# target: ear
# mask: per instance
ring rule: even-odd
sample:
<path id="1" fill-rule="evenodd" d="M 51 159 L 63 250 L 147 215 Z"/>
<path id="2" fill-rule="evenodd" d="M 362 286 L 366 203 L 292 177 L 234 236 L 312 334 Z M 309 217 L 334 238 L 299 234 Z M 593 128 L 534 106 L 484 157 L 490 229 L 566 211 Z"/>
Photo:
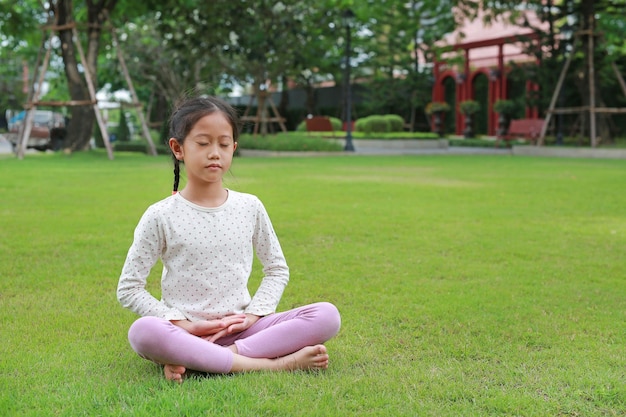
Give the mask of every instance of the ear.
<path id="1" fill-rule="evenodd" d="M 238 142 L 235 141 L 234 143 L 233 152 L 233 154 L 236 150 L 238 146 Z"/>
<path id="2" fill-rule="evenodd" d="M 179 142 L 176 138 L 170 138 L 169 141 L 169 146 L 177 160 L 182 161 L 184 158 L 184 153 L 182 145 Z"/>

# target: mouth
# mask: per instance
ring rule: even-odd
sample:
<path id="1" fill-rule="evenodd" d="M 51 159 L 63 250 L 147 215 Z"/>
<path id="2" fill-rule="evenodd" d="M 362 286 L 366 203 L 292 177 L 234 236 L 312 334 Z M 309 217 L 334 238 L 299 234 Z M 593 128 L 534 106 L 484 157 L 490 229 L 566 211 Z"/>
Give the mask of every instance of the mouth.
<path id="1" fill-rule="evenodd" d="M 212 169 L 218 169 L 222 167 L 218 164 L 211 164 L 206 167 Z"/>

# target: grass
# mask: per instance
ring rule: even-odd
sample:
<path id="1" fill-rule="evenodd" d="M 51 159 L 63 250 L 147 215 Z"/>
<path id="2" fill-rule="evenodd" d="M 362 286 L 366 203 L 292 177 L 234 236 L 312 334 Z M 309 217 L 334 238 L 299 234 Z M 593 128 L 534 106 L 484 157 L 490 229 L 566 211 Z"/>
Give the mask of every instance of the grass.
<path id="1" fill-rule="evenodd" d="M 258 195 L 267 206 L 291 267 L 292 279 L 279 306 L 280 310 L 324 299 L 337 304 L 343 316 L 341 333 L 328 343 L 332 364 L 325 373 L 255 374 L 189 379 L 181 387 L 165 382 L 158 367 L 137 357 L 129 348 L 125 333 L 136 316 L 120 307 L 115 298 L 115 287 L 136 223 L 148 204 L 168 195 L 172 176 L 169 158 L 119 152 L 111 162 L 102 151 L 71 155 L 28 155 L 22 162 L 7 156 L 0 160 L 0 414 L 10 416 L 365 416 L 617 416 L 626 413 L 626 220 L 626 161 L 492 156 L 367 156 L 300 158 L 236 158 L 227 186 Z M 158 293 L 158 269 L 151 288 Z M 251 285 L 258 284 L 258 264 Z"/>

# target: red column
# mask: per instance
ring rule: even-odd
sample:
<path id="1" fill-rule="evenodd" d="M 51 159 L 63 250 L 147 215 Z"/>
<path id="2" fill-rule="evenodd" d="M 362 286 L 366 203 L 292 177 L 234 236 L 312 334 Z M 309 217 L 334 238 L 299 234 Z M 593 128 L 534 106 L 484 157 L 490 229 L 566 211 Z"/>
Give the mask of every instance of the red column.
<path id="1" fill-rule="evenodd" d="M 440 85 L 441 80 L 439 78 L 440 74 L 439 63 L 434 57 L 434 66 L 433 70 L 434 82 L 431 94 L 432 98 L 431 99 L 432 102 L 439 101 L 437 100 L 438 96 L 438 90 L 441 88 Z"/>

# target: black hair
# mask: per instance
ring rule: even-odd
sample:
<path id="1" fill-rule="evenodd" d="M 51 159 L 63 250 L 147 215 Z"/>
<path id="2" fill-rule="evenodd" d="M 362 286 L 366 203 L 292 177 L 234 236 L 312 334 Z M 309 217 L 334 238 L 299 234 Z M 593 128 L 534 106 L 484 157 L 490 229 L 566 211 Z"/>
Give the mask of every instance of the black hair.
<path id="1" fill-rule="evenodd" d="M 238 115 L 235 109 L 228 103 L 216 97 L 208 96 L 204 97 L 199 97 L 185 98 L 177 103 L 169 121 L 169 138 L 175 138 L 182 147 L 186 137 L 192 129 L 195 124 L 203 117 L 216 112 L 220 112 L 225 116 L 232 128 L 234 142 L 238 141 L 240 129 L 240 123 Z M 172 156 L 174 163 L 174 178 L 173 191 L 175 194 L 178 190 L 180 175 L 180 162 L 172 152 Z"/>

